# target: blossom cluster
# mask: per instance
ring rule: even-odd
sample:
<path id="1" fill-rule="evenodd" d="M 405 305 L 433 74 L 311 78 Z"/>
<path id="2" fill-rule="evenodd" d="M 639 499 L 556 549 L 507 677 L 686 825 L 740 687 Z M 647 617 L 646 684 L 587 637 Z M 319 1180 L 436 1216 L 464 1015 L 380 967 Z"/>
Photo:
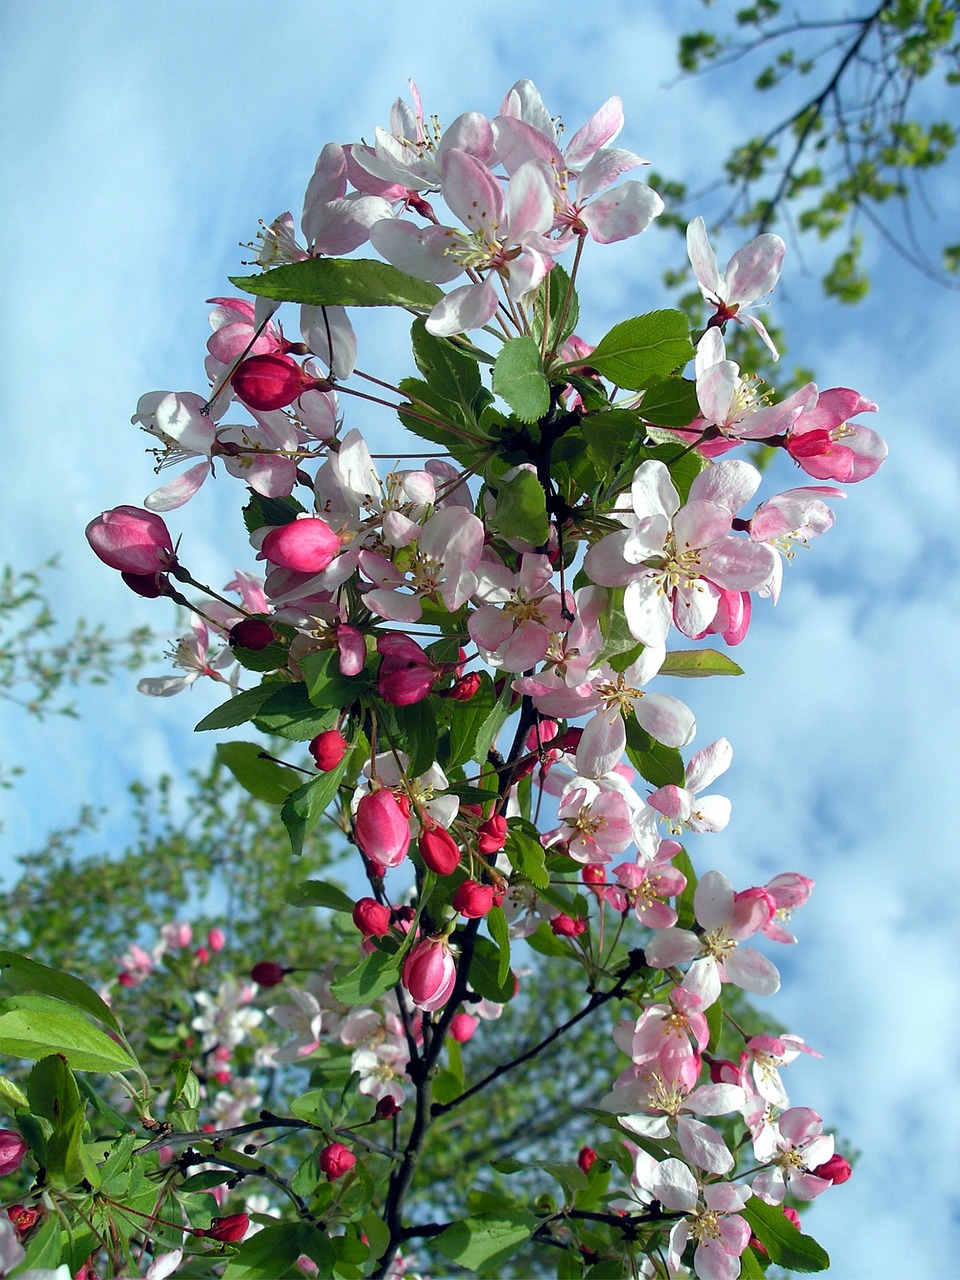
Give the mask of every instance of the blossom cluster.
<path id="1" fill-rule="evenodd" d="M 837 483 L 800 484 L 758 499 L 763 472 L 731 451 L 765 444 L 820 482 L 854 483 L 873 475 L 887 452 L 882 438 L 854 418 L 877 407 L 854 390 L 806 385 L 781 399 L 745 378 L 725 347 L 732 326 L 746 323 L 779 355 L 755 308 L 776 287 L 785 257 L 783 240 L 766 233 L 737 251 L 721 273 L 701 217 L 688 226 L 688 255 L 710 316 L 699 334 L 675 311 L 632 318 L 594 341 L 577 329 L 576 280 L 594 247 L 639 236 L 664 209 L 661 197 L 634 176 L 646 161 L 615 144 L 624 122 L 620 100 L 612 97 L 567 141 L 531 82 L 517 83 L 492 119 L 471 110 L 445 128 L 399 100 L 371 143 L 324 145 L 306 192 L 299 238 L 290 212 L 262 227 L 256 257 L 263 274 L 241 282 L 256 298 L 213 298 L 203 390 L 144 394 L 132 420 L 159 443 L 158 468 L 187 459 L 189 468 L 148 495 L 143 508 L 119 507 L 90 522 L 90 545 L 137 592 L 192 604 L 192 632 L 176 646 L 178 674 L 140 682 L 146 694 L 174 694 L 202 675 L 239 690 L 246 674 L 263 673 L 237 700 L 257 728 L 309 746 L 310 780 L 290 792 L 283 813 L 296 847 L 321 810 L 333 805 L 368 877 L 369 893 L 353 904 L 359 974 L 288 987 L 289 1001 L 267 1011 L 293 1037 L 263 1061 L 308 1063 L 326 1036 L 350 1048 L 361 1091 L 387 1110 L 405 1105 L 445 1035 L 463 1041 L 514 997 L 510 945 L 549 934 L 591 981 L 647 975 L 630 990 L 639 1012 L 614 1032 L 630 1063 L 604 1098 L 633 1154 L 632 1189 L 617 1209 L 649 1225 L 650 1257 L 665 1241 L 667 1270 L 733 1280 L 752 1236 L 744 1205 L 812 1199 L 846 1175 L 818 1115 L 789 1101 L 779 1071 L 808 1047 L 795 1034 L 744 1036 L 737 1060 L 718 1057 L 725 987 L 768 997 L 781 978 L 756 942 L 795 943 L 785 924 L 814 886 L 797 870 L 737 890 L 718 869 L 696 875 L 680 839 L 725 829 L 732 806 L 711 788 L 733 760 L 725 737 L 682 757 L 697 735 L 695 714 L 664 682 L 740 671 L 727 654 L 690 645 L 710 636 L 736 647 L 746 638 L 756 598 L 777 603 L 793 553 L 833 527 Z M 220 469 L 249 487 L 244 520 L 263 578 L 241 569 L 220 594 L 195 582 L 161 515 L 182 506 Z M 413 313 L 412 351 L 421 376 L 393 386 L 366 372 L 352 317 L 371 304 Z M 435 448 L 418 467 L 384 472 L 349 411 L 375 402 Z M 222 990 L 192 1024 L 212 1049 L 229 1051 L 245 1001 Z M 285 337 L 279 299 L 299 302 L 299 339 Z M 624 959 L 620 932 L 635 928 L 642 960 Z M 131 950 L 123 971 L 135 982 L 151 962 Z M 186 602 L 182 585 L 204 590 L 207 600 Z M 732 1150 L 735 1121 L 749 1137 Z"/>

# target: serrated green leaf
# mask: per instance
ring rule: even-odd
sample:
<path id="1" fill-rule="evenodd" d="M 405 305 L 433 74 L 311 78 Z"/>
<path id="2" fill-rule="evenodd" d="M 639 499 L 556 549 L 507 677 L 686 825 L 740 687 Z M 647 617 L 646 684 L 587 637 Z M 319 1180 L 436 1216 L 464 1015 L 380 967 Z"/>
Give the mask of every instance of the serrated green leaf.
<path id="1" fill-rule="evenodd" d="M 645 435 L 645 428 L 638 414 L 624 409 L 613 409 L 588 415 L 581 422 L 581 429 L 599 474 L 608 482 L 616 474 L 629 451 L 638 440 L 642 441 Z"/>
<path id="2" fill-rule="evenodd" d="M 573 953 L 568 943 L 557 937 L 550 928 L 546 921 L 543 921 L 532 934 L 527 937 L 525 941 L 534 951 L 546 956 L 570 959 Z"/>
<path id="3" fill-rule="evenodd" d="M 428 698 L 406 706 L 394 706 L 389 708 L 389 714 L 397 733 L 397 744 L 409 757 L 407 771 L 410 776 L 417 777 L 426 772 L 435 764 L 437 756 L 438 726 L 433 700 Z"/>
<path id="4" fill-rule="evenodd" d="M 68 1119 L 83 1108 L 77 1083 L 64 1058 L 56 1053 L 38 1060 L 31 1070 L 27 1080 L 27 1095 L 31 1111 L 35 1116 L 47 1119 L 57 1126 Z"/>
<path id="5" fill-rule="evenodd" d="M 532 837 L 520 829 L 518 824 L 511 822 L 508 826 L 508 832 L 504 850 L 513 868 L 528 880 L 536 889 L 545 889 L 549 884 L 549 876 L 545 863 L 545 851 L 539 840 Z"/>
<path id="6" fill-rule="evenodd" d="M 65 1189 L 71 1188 L 85 1178 L 95 1186 L 100 1182 L 99 1173 L 94 1166 L 89 1170 L 89 1158 L 84 1160 L 83 1135 L 85 1123 L 85 1112 L 81 1109 L 56 1126 L 47 1139 L 46 1150 L 46 1171 L 48 1180 L 52 1185 Z M 92 1178 L 88 1177 L 88 1172 L 92 1172 Z"/>
<path id="7" fill-rule="evenodd" d="M 289 1276 L 297 1274 L 296 1259 L 304 1253 L 318 1265 L 317 1275 L 322 1278 L 331 1275 L 335 1257 L 331 1242 L 318 1227 L 302 1223 L 283 1223 L 265 1227 L 255 1235 L 241 1244 L 223 1272 L 223 1280 L 286 1280 Z"/>
<path id="8" fill-rule="evenodd" d="M 830 1264 L 828 1253 L 812 1237 L 799 1231 L 783 1214 L 779 1206 L 768 1205 L 757 1197 L 752 1197 L 740 1212 L 749 1224 L 754 1234 L 766 1248 L 772 1262 L 788 1270 L 803 1272 L 816 1272 L 826 1270 Z"/>
<path id="9" fill-rule="evenodd" d="M 422 318 L 414 320 L 411 330 L 411 339 L 414 358 L 418 368 L 434 391 L 446 399 L 460 404 L 467 408 L 471 407 L 482 385 L 477 360 L 450 339 L 436 336 L 428 331 Z"/>
<path id="10" fill-rule="evenodd" d="M 357 967 L 343 977 L 331 984 L 331 992 L 336 999 L 351 1006 L 369 1002 L 396 986 L 400 979 L 400 968 L 397 956 L 381 952 L 373 952 L 365 957 Z"/>
<path id="11" fill-rule="evenodd" d="M 533 1215 L 516 1210 L 502 1210 L 494 1213 L 478 1215 L 453 1223 L 434 1239 L 433 1244 L 447 1258 L 472 1271 L 498 1266 L 516 1253 L 527 1241 L 539 1223 Z"/>
<path id="12" fill-rule="evenodd" d="M 351 914 L 355 904 L 353 900 L 337 886 L 323 881 L 309 879 L 292 886 L 285 894 L 285 900 L 291 905 L 299 907 L 314 906 L 324 907 L 338 912 Z"/>
<path id="13" fill-rule="evenodd" d="M 544 278 L 537 291 L 531 328 L 535 341 L 549 353 L 556 350 L 575 331 L 579 318 L 579 304 L 576 291 L 571 292 L 569 306 L 567 306 L 567 297 L 570 287 L 570 276 L 563 266 L 556 264 Z M 545 316 L 545 301 L 549 299 Z M 543 341 L 546 323 L 546 342 Z"/>
<path id="14" fill-rule="evenodd" d="M 469 972 L 470 985 L 480 996 L 498 1003 L 505 1003 L 512 999 L 515 993 L 514 979 L 508 968 L 506 978 L 500 979 L 501 959 L 500 948 L 488 939 L 481 936 L 476 939 Z"/>
<path id="15" fill-rule="evenodd" d="M 685 786 L 685 770 L 683 760 L 678 749 L 665 746 L 640 727 L 634 716 L 627 716 L 626 721 L 626 753 L 628 758 L 644 779 L 657 788 L 668 785 Z"/>
<path id="16" fill-rule="evenodd" d="M 695 383 L 690 380 L 677 377 L 668 377 L 647 388 L 638 415 L 646 422 L 668 428 L 681 428 L 687 426 L 697 418 L 700 412 Z"/>
<path id="17" fill-rule="evenodd" d="M 741 1256 L 740 1261 L 741 1265 L 740 1280 L 764 1280 L 765 1272 L 753 1247 L 748 1247 Z"/>
<path id="18" fill-rule="evenodd" d="M 242 510 L 245 527 L 248 533 L 252 533 L 266 526 L 280 526 L 295 520 L 299 514 L 305 513 L 306 509 L 294 496 L 276 497 L 267 497 L 250 489 L 250 498 Z"/>
<path id="19" fill-rule="evenodd" d="M 543 370 L 543 363 L 537 343 L 532 336 L 526 335 L 505 341 L 496 359 L 493 372 L 493 389 L 510 407 L 521 422 L 534 424 L 550 410 L 550 386 Z"/>
<path id="20" fill-rule="evenodd" d="M 506 478 L 497 480 L 496 516 L 489 521 L 502 538 L 517 538 L 536 546 L 544 545 L 549 536 L 549 523 L 544 490 L 537 476 L 527 468 L 520 468 Z"/>
<path id="21" fill-rule="evenodd" d="M 308 741 L 335 724 L 340 714 L 340 708 L 332 707 L 320 709 L 311 702 L 304 683 L 300 682 L 293 684 L 277 684 L 272 686 L 275 691 L 269 696 L 253 719 L 254 726 L 262 732 L 286 738 L 293 741 Z"/>
<path id="22" fill-rule="evenodd" d="M 339 666 L 339 652 L 335 649 L 327 649 L 305 655 L 299 662 L 310 700 L 314 706 L 323 709 L 333 708 L 342 709 L 354 702 L 371 684 L 364 672 L 352 677 L 342 675 Z"/>
<path id="23" fill-rule="evenodd" d="M 676 909 L 678 914 L 677 927 L 688 930 L 692 929 L 696 923 L 694 904 L 694 898 L 698 880 L 695 870 L 685 849 L 681 849 L 671 860 L 672 865 L 683 874 L 686 880 L 686 886 L 676 902 Z"/>
<path id="24" fill-rule="evenodd" d="M 258 744 L 237 741 L 217 744 L 216 755 L 245 789 L 255 797 L 269 804 L 281 805 L 290 793 L 301 785 L 299 775 L 291 769 L 285 768 L 274 761 L 262 758 L 262 749 Z"/>
<path id="25" fill-rule="evenodd" d="M 289 794 L 281 809 L 281 818 L 289 834 L 293 853 L 298 856 L 302 853 L 304 840 L 335 797 L 349 761 L 348 755 L 331 771 L 319 774 L 313 779 Z"/>
<path id="26" fill-rule="evenodd" d="M 275 684 L 265 683 L 253 688 L 239 693 L 204 717 L 195 727 L 195 732 L 200 732 L 237 726 L 252 720 L 263 705 L 277 689 Z"/>
<path id="27" fill-rule="evenodd" d="M 713 650 L 687 650 L 668 652 L 658 674 L 689 678 L 697 678 L 718 675 L 743 675 L 743 669 L 728 656 Z"/>
<path id="28" fill-rule="evenodd" d="M 133 1070 L 137 1065 L 125 1049 L 83 1017 L 59 1001 L 36 997 L 31 1002 L 31 1007 L 12 1007 L 0 1015 L 0 1052 L 29 1060 L 37 1060 L 52 1054 L 63 1054 L 73 1070 L 107 1072 Z"/>
<path id="29" fill-rule="evenodd" d="M 687 363 L 694 355 L 687 318 L 680 312 L 673 310 L 659 310 L 621 322 L 608 332 L 590 355 L 589 362 L 601 375 L 619 386 L 630 389 L 643 389 L 652 382 L 666 377 Z"/>
<path id="30" fill-rule="evenodd" d="M 477 691 L 471 699 L 464 703 L 454 702 L 449 729 L 449 749 L 445 767 L 454 768 L 471 760 L 485 763 L 489 740 L 483 747 L 483 755 L 477 754 L 477 742 L 484 724 L 498 702 L 494 682 L 487 673 L 483 671 Z"/>
<path id="31" fill-rule="evenodd" d="M 499 949 L 499 966 L 497 974 L 497 981 L 502 987 L 506 982 L 511 970 L 510 959 L 510 945 L 509 928 L 503 908 L 494 905 L 485 917 L 488 929 L 495 944 Z"/>
<path id="32" fill-rule="evenodd" d="M 0 951 L 0 978 L 6 988 L 26 992 L 35 992 L 55 997 L 74 1007 L 82 1009 L 117 1032 L 121 1031 L 120 1025 L 114 1013 L 96 992 L 79 978 L 52 968 L 12 951 Z"/>
<path id="33" fill-rule="evenodd" d="M 0 1077 L 0 1106 L 11 1113 L 19 1107 L 27 1108 L 29 1104 L 26 1096 L 16 1083 L 4 1077 Z"/>
<path id="34" fill-rule="evenodd" d="M 257 276 L 231 277 L 231 283 L 251 294 L 316 306 L 333 305 L 366 307 L 395 306 L 421 311 L 430 310 L 443 296 L 443 292 L 435 285 L 408 275 L 392 265 L 373 259 L 310 258 L 304 261 L 281 266 Z"/>

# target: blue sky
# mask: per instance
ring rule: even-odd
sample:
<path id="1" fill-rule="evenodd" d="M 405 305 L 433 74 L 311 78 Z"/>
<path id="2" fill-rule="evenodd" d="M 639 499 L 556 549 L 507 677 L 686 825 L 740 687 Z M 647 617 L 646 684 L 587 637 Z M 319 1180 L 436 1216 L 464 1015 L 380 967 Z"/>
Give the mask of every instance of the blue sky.
<path id="1" fill-rule="evenodd" d="M 602 3 L 589 28 L 575 3 L 333 3 L 169 2 L 162 6 L 34 1 L 2 8 L 5 466 L 2 473 L 4 558 L 25 569 L 59 552 L 58 609 L 65 622 L 81 614 L 120 633 L 139 622 L 173 627 L 169 613 L 132 597 L 87 551 L 82 528 L 102 508 L 140 501 L 155 484 L 130 415 L 141 392 L 156 388 L 201 389 L 207 297 L 224 292 L 258 223 L 299 204 L 323 143 L 369 136 L 413 75 L 429 110 L 447 121 L 468 107 L 493 115 L 505 90 L 522 75 L 535 79 L 548 105 L 574 129 L 612 92 L 623 96 L 628 123 L 620 143 L 646 156 L 660 173 L 708 186 L 755 104 L 734 75 L 672 85 L 676 33 L 703 21 L 700 4 Z M 815 876 L 818 890 L 796 921 L 801 943 L 783 964 L 785 982 L 770 1011 L 826 1055 L 790 1068 L 791 1099 L 814 1107 L 864 1152 L 853 1181 L 821 1198 L 809 1222 L 833 1257 L 836 1280 L 958 1274 L 956 1181 L 958 1052 L 956 792 L 958 779 L 956 637 L 960 620 L 957 520 L 960 503 L 956 297 L 911 274 L 879 241 L 871 244 L 872 294 L 852 311 L 821 299 L 822 251 L 792 244 L 772 314 L 787 327 L 789 360 L 816 368 L 820 386 L 852 385 L 882 406 L 873 423 L 890 441 L 890 459 L 875 479 L 851 490 L 834 529 L 792 568 L 777 610 L 761 603 L 741 657 L 748 674 L 686 690 L 699 718 L 698 747 L 725 733 L 735 745 L 734 764 L 723 789 L 734 801 L 733 823 L 720 837 L 702 837 L 694 858 L 748 884 L 787 868 Z M 190 728 L 219 698 L 205 688 L 163 703 L 138 697 L 128 676 L 81 695 L 82 720 L 42 726 L 5 710 L 5 729 L 28 776 L 3 806 L 8 851 L 36 846 L 85 801 L 111 806 L 104 839 L 118 844 L 127 829 L 120 793 L 128 780 L 204 761 L 210 745 Z M 662 304 L 658 271 L 677 251 L 671 238 L 650 234 L 588 262 L 584 300 L 594 340 L 612 321 Z M 191 568 L 217 586 L 251 562 L 237 517 L 237 488 L 221 482 L 169 520 L 188 540 Z M 398 328 L 377 317 L 361 339 L 399 373 Z M 943 226 L 958 223 L 956 171 L 931 180 L 931 202 Z M 718 250 L 722 263 L 739 244 L 729 232 Z M 359 413 L 349 424 L 385 430 Z M 780 487 L 800 482 L 784 467 Z"/>

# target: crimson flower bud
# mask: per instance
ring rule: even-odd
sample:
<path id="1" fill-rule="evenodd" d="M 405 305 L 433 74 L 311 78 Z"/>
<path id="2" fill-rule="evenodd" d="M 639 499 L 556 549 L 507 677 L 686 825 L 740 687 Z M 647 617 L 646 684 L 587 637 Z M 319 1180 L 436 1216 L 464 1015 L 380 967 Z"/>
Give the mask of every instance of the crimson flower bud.
<path id="1" fill-rule="evenodd" d="M 28 1144 L 19 1132 L 7 1129 L 0 1129 L 0 1176 L 15 1172 L 20 1166 L 28 1150 Z"/>
<path id="2" fill-rule="evenodd" d="M 203 1230 L 199 1230 L 194 1234 L 226 1243 L 232 1243 L 242 1240 L 249 1228 L 250 1220 L 246 1212 L 213 1218 L 210 1228 Z"/>
<path id="3" fill-rule="evenodd" d="M 307 574 L 318 574 L 330 565 L 338 553 L 341 545 L 340 539 L 325 521 L 316 517 L 303 517 L 272 529 L 264 538 L 257 558 L 266 560 L 280 568 Z"/>
<path id="4" fill-rule="evenodd" d="M 123 571 L 121 577 L 124 583 L 134 592 L 144 598 L 153 599 L 169 595 L 171 591 L 169 580 L 165 574 L 135 574 Z"/>
<path id="5" fill-rule="evenodd" d="M 471 672 L 459 678 L 447 689 L 441 692 L 441 696 L 460 702 L 465 702 L 471 700 L 480 688 L 481 682 L 481 674 L 476 672 Z"/>
<path id="6" fill-rule="evenodd" d="M 410 840 L 410 833 L 408 820 L 392 791 L 382 788 L 361 796 L 354 818 L 354 832 L 357 843 L 363 853 L 374 862 L 385 868 L 396 866 L 406 857 Z"/>
<path id="7" fill-rule="evenodd" d="M 171 536 L 162 518 L 152 512 L 131 506 L 120 506 L 103 513 L 88 524 L 85 532 L 89 544 L 97 556 L 110 567 L 120 571 L 139 576 L 155 575 L 169 568 L 175 561 Z"/>
<path id="8" fill-rule="evenodd" d="M 232 385 L 239 398 L 252 409 L 269 412 L 290 405 L 304 391 L 317 384 L 318 380 L 310 378 L 296 362 L 288 357 L 275 353 L 250 356 L 238 366 L 232 377 Z"/>
<path id="9" fill-rule="evenodd" d="M 720 1059 L 712 1059 L 709 1063 L 710 1081 L 715 1084 L 739 1084 L 740 1074 L 738 1066 L 730 1060 Z"/>
<path id="10" fill-rule="evenodd" d="M 607 878 L 605 866 L 594 864 L 589 864 L 584 866 L 582 873 L 582 879 L 583 883 L 591 885 L 597 885 L 604 884 Z"/>
<path id="11" fill-rule="evenodd" d="M 386 935 L 389 931 L 391 923 L 391 913 L 390 908 L 369 897 L 359 899 L 354 908 L 352 914 L 353 921 L 358 930 L 366 937 L 380 937 Z"/>
<path id="12" fill-rule="evenodd" d="M 598 1158 L 596 1151 L 590 1147 L 585 1145 L 580 1150 L 577 1157 L 577 1165 L 586 1176 Z"/>
<path id="13" fill-rule="evenodd" d="M 846 1182 L 852 1176 L 852 1168 L 848 1161 L 839 1154 L 835 1154 L 828 1160 L 811 1171 L 815 1176 L 826 1179 L 836 1185 Z"/>
<path id="14" fill-rule="evenodd" d="M 486 856 L 502 850 L 505 844 L 507 832 L 507 820 L 503 815 L 495 814 L 479 826 L 478 831 L 479 836 L 478 847 L 480 854 Z"/>
<path id="15" fill-rule="evenodd" d="M 347 750 L 349 745 L 344 736 L 337 729 L 331 729 L 316 735 L 309 744 L 308 749 L 314 760 L 317 768 L 322 772 L 330 772 L 338 766 Z"/>
<path id="16" fill-rule="evenodd" d="M 449 1034 L 459 1043 L 465 1043 L 472 1037 L 478 1025 L 478 1019 L 468 1013 L 461 1011 L 452 1018 L 449 1028 Z"/>
<path id="17" fill-rule="evenodd" d="M 386 1094 L 378 1100 L 375 1108 L 374 1117 L 377 1120 L 388 1119 L 398 1115 L 402 1109 L 394 1097 L 390 1094 Z"/>
<path id="18" fill-rule="evenodd" d="M 213 1080 L 220 1084 L 226 1085 L 232 1080 L 232 1073 L 228 1070 L 224 1069 L 214 1072 L 212 1075 Z"/>
<path id="19" fill-rule="evenodd" d="M 392 705 L 402 706 L 411 705 L 429 696 L 441 674 L 440 668 L 416 642 L 401 633 L 391 632 L 377 637 L 377 649 L 382 658 L 377 678 L 377 689 L 381 697 Z"/>
<path id="20" fill-rule="evenodd" d="M 254 651 L 261 651 L 274 641 L 275 634 L 271 626 L 263 620 L 254 618 L 247 618 L 242 620 L 230 629 L 229 640 L 231 647 L 239 647 Z"/>
<path id="21" fill-rule="evenodd" d="M 421 828 L 418 844 L 419 853 L 427 867 L 440 875 L 448 875 L 459 865 L 461 858 L 461 851 L 455 840 L 443 827 L 427 818 Z"/>
<path id="22" fill-rule="evenodd" d="M 205 964 L 209 962 L 210 958 L 210 951 L 205 946 L 199 946 L 195 952 L 195 958 L 200 965 Z"/>
<path id="23" fill-rule="evenodd" d="M 555 935 L 561 937 L 575 937 L 580 935 L 586 930 L 587 924 L 586 920 L 582 917 L 573 918 L 561 912 L 550 921 L 550 926 Z"/>
<path id="24" fill-rule="evenodd" d="M 468 879 L 459 886 L 452 900 L 452 905 L 456 911 L 467 918 L 474 919 L 485 916 L 490 910 L 494 903 L 494 889 L 492 885 L 485 885 Z"/>
<path id="25" fill-rule="evenodd" d="M 328 1181 L 335 1181 L 351 1171 L 356 1163 L 356 1158 L 346 1145 L 336 1142 L 326 1146 L 321 1150 L 318 1160 L 320 1170 L 326 1177 Z"/>
<path id="26" fill-rule="evenodd" d="M 255 964 L 251 970 L 251 977 L 260 987 L 270 988 L 280 984 L 288 971 L 289 971 L 276 962 L 270 961 L 262 961 Z"/>

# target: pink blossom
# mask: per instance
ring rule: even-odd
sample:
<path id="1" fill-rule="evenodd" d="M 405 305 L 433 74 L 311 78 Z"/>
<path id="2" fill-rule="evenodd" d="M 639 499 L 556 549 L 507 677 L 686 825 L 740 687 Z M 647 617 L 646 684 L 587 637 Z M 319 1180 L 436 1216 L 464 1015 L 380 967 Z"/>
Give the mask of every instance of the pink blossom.
<path id="1" fill-rule="evenodd" d="M 781 1204 L 788 1191 L 799 1200 L 812 1200 L 832 1184 L 829 1178 L 817 1175 L 814 1171 L 831 1159 L 834 1153 L 834 1140 L 832 1136 L 822 1134 L 822 1118 L 810 1108 L 796 1107 L 786 1111 L 779 1117 L 774 1126 L 776 1149 L 771 1166 L 757 1174 L 752 1183 L 753 1193 L 769 1204 Z"/>
<path id="2" fill-rule="evenodd" d="M 729 821 L 731 807 L 729 799 L 722 796 L 699 796 L 703 791 L 728 769 L 732 760 L 733 749 L 727 738 L 722 738 L 692 756 L 685 769 L 685 787 L 669 784 L 654 791 L 648 798 L 648 805 L 667 818 L 670 830 L 677 834 L 685 827 L 696 832 L 714 832 L 723 830 Z"/>
<path id="3" fill-rule="evenodd" d="M 808 474 L 820 479 L 831 479 L 846 483 L 855 483 L 874 474 L 882 464 L 888 452 L 886 443 L 880 435 L 861 424 L 848 420 L 860 413 L 877 411 L 878 406 L 848 388 L 834 388 L 821 393 L 815 404 L 801 415 L 787 435 L 786 448 L 790 455 Z"/>
<path id="4" fill-rule="evenodd" d="M 235 689 L 235 676 L 228 682 L 221 671 L 234 664 L 234 658 L 228 646 L 211 655 L 209 649 L 210 638 L 206 623 L 196 615 L 191 615 L 192 633 L 179 638 L 173 656 L 173 664 L 183 670 L 185 674 L 177 676 L 145 677 L 136 684 L 138 691 L 149 696 L 166 697 L 173 696 L 191 685 L 198 679 L 205 676 L 219 682 L 231 683 Z"/>

